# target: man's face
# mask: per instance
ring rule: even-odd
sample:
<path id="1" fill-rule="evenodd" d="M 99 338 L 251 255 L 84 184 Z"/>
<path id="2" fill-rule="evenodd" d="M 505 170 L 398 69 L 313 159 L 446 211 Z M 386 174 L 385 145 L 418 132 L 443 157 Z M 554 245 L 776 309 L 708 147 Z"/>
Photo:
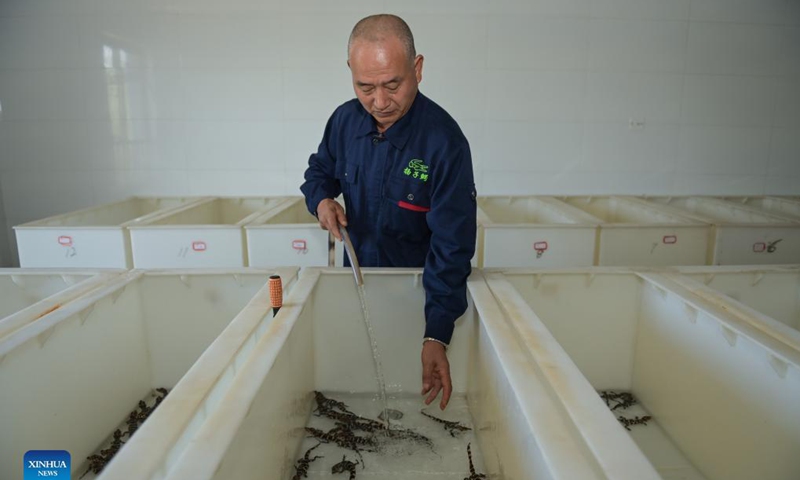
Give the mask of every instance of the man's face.
<path id="1" fill-rule="evenodd" d="M 364 108 L 375 118 L 379 131 L 382 132 L 389 128 L 407 112 L 411 106 L 418 90 L 418 85 L 421 80 L 423 57 L 419 54 L 412 62 L 408 59 L 402 44 L 399 39 L 393 37 L 381 42 L 355 41 L 351 47 L 348 64 L 351 70 L 355 94 Z"/>

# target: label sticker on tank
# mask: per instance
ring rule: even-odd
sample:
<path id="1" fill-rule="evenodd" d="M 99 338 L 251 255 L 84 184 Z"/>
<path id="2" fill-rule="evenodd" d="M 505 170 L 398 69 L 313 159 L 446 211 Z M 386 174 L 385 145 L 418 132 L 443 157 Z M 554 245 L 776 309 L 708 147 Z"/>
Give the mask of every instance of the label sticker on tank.
<path id="1" fill-rule="evenodd" d="M 667 235 L 662 238 L 663 243 L 669 245 L 677 243 L 677 236 L 675 235 Z"/>
<path id="2" fill-rule="evenodd" d="M 307 242 L 304 240 L 293 240 L 292 243 L 292 248 L 298 252 L 299 253 L 305 253 L 307 250 Z"/>
<path id="3" fill-rule="evenodd" d="M 192 249 L 197 252 L 203 252 L 207 250 L 207 246 L 205 242 L 203 241 L 195 241 L 193 242 L 192 243 Z"/>
<path id="4" fill-rule="evenodd" d="M 59 236 L 58 239 L 58 243 L 63 246 L 67 247 L 71 247 L 73 244 L 73 240 L 71 236 Z"/>

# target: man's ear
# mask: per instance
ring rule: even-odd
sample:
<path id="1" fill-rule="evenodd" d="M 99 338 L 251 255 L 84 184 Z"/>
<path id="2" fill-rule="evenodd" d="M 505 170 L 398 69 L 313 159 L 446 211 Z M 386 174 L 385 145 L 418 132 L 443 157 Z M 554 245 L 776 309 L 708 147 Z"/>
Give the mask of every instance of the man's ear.
<path id="1" fill-rule="evenodd" d="M 416 79 L 418 84 L 422 82 L 422 73 L 424 58 L 422 55 L 417 55 L 414 60 L 414 67 Z"/>

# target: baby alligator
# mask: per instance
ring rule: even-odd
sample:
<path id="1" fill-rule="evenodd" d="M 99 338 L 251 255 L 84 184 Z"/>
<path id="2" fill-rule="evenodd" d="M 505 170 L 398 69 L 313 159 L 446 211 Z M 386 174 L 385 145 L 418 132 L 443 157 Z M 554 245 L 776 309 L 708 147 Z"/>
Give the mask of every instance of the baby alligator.
<path id="1" fill-rule="evenodd" d="M 346 424 L 341 423 L 337 423 L 336 427 L 327 432 L 322 431 L 311 427 L 306 427 L 305 430 L 312 436 L 324 443 L 334 442 L 340 447 L 355 451 L 361 457 L 361 451 L 375 451 L 376 449 L 374 438 L 356 436 Z"/>
<path id="2" fill-rule="evenodd" d="M 476 473 L 474 467 L 471 452 L 471 443 L 468 443 L 467 451 L 468 453 L 469 464 L 470 476 L 463 479 L 466 480 L 474 480 L 487 479 L 486 475 L 482 473 Z"/>
<path id="3" fill-rule="evenodd" d="M 292 479 L 293 480 L 299 480 L 302 478 L 307 478 L 308 474 L 308 470 L 311 463 L 317 459 L 325 457 L 321 456 L 315 456 L 312 458 L 310 458 L 310 453 L 315 449 L 320 446 L 321 443 L 318 444 L 308 449 L 305 453 L 303 458 L 297 460 L 295 467 L 296 472 Z"/>
<path id="4" fill-rule="evenodd" d="M 626 430 L 630 431 L 632 429 L 629 427 L 636 425 L 647 425 L 647 422 L 652 419 L 648 415 L 641 417 L 637 416 L 632 419 L 627 418 L 623 416 L 620 416 L 617 418 L 620 423 L 622 423 Z"/>
<path id="5" fill-rule="evenodd" d="M 471 430 L 471 428 L 462 425 L 458 422 L 444 420 L 433 416 L 421 410 L 420 413 L 429 418 L 439 423 L 443 424 L 443 428 L 449 432 L 452 437 L 455 437 L 457 432 L 458 433 Z"/>
<path id="6" fill-rule="evenodd" d="M 348 472 L 350 473 L 349 480 L 354 480 L 356 477 L 356 467 L 358 464 L 358 462 L 353 462 L 346 460 L 346 456 L 343 456 L 343 460 L 332 467 L 331 472 L 333 474 L 338 474 Z"/>
<path id="7" fill-rule="evenodd" d="M 321 413 L 328 411 L 337 409 L 345 413 L 351 413 L 345 403 L 331 399 L 327 397 L 319 391 L 315 391 L 314 393 L 317 406 L 315 410 Z"/>

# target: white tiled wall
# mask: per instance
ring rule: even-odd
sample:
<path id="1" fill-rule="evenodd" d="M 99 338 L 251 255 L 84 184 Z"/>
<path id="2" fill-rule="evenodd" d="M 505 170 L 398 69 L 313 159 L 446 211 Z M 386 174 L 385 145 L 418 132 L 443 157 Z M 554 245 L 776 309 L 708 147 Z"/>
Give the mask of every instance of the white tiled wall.
<path id="1" fill-rule="evenodd" d="M 479 193 L 677 193 L 800 193 L 800 0 L 407 0 L 403 2 L 347 0 L 0 0 L 0 187 L 5 208 L 0 211 L 10 225 L 136 194 L 195 194 L 246 195 L 297 194 L 308 155 L 316 148 L 329 113 L 353 96 L 345 60 L 347 35 L 355 22 L 366 14 L 388 11 L 404 15 L 415 33 L 418 50 L 426 56 L 422 90 L 453 114 L 471 141 Z M 0 234 L 0 259 L 5 238 Z"/>

